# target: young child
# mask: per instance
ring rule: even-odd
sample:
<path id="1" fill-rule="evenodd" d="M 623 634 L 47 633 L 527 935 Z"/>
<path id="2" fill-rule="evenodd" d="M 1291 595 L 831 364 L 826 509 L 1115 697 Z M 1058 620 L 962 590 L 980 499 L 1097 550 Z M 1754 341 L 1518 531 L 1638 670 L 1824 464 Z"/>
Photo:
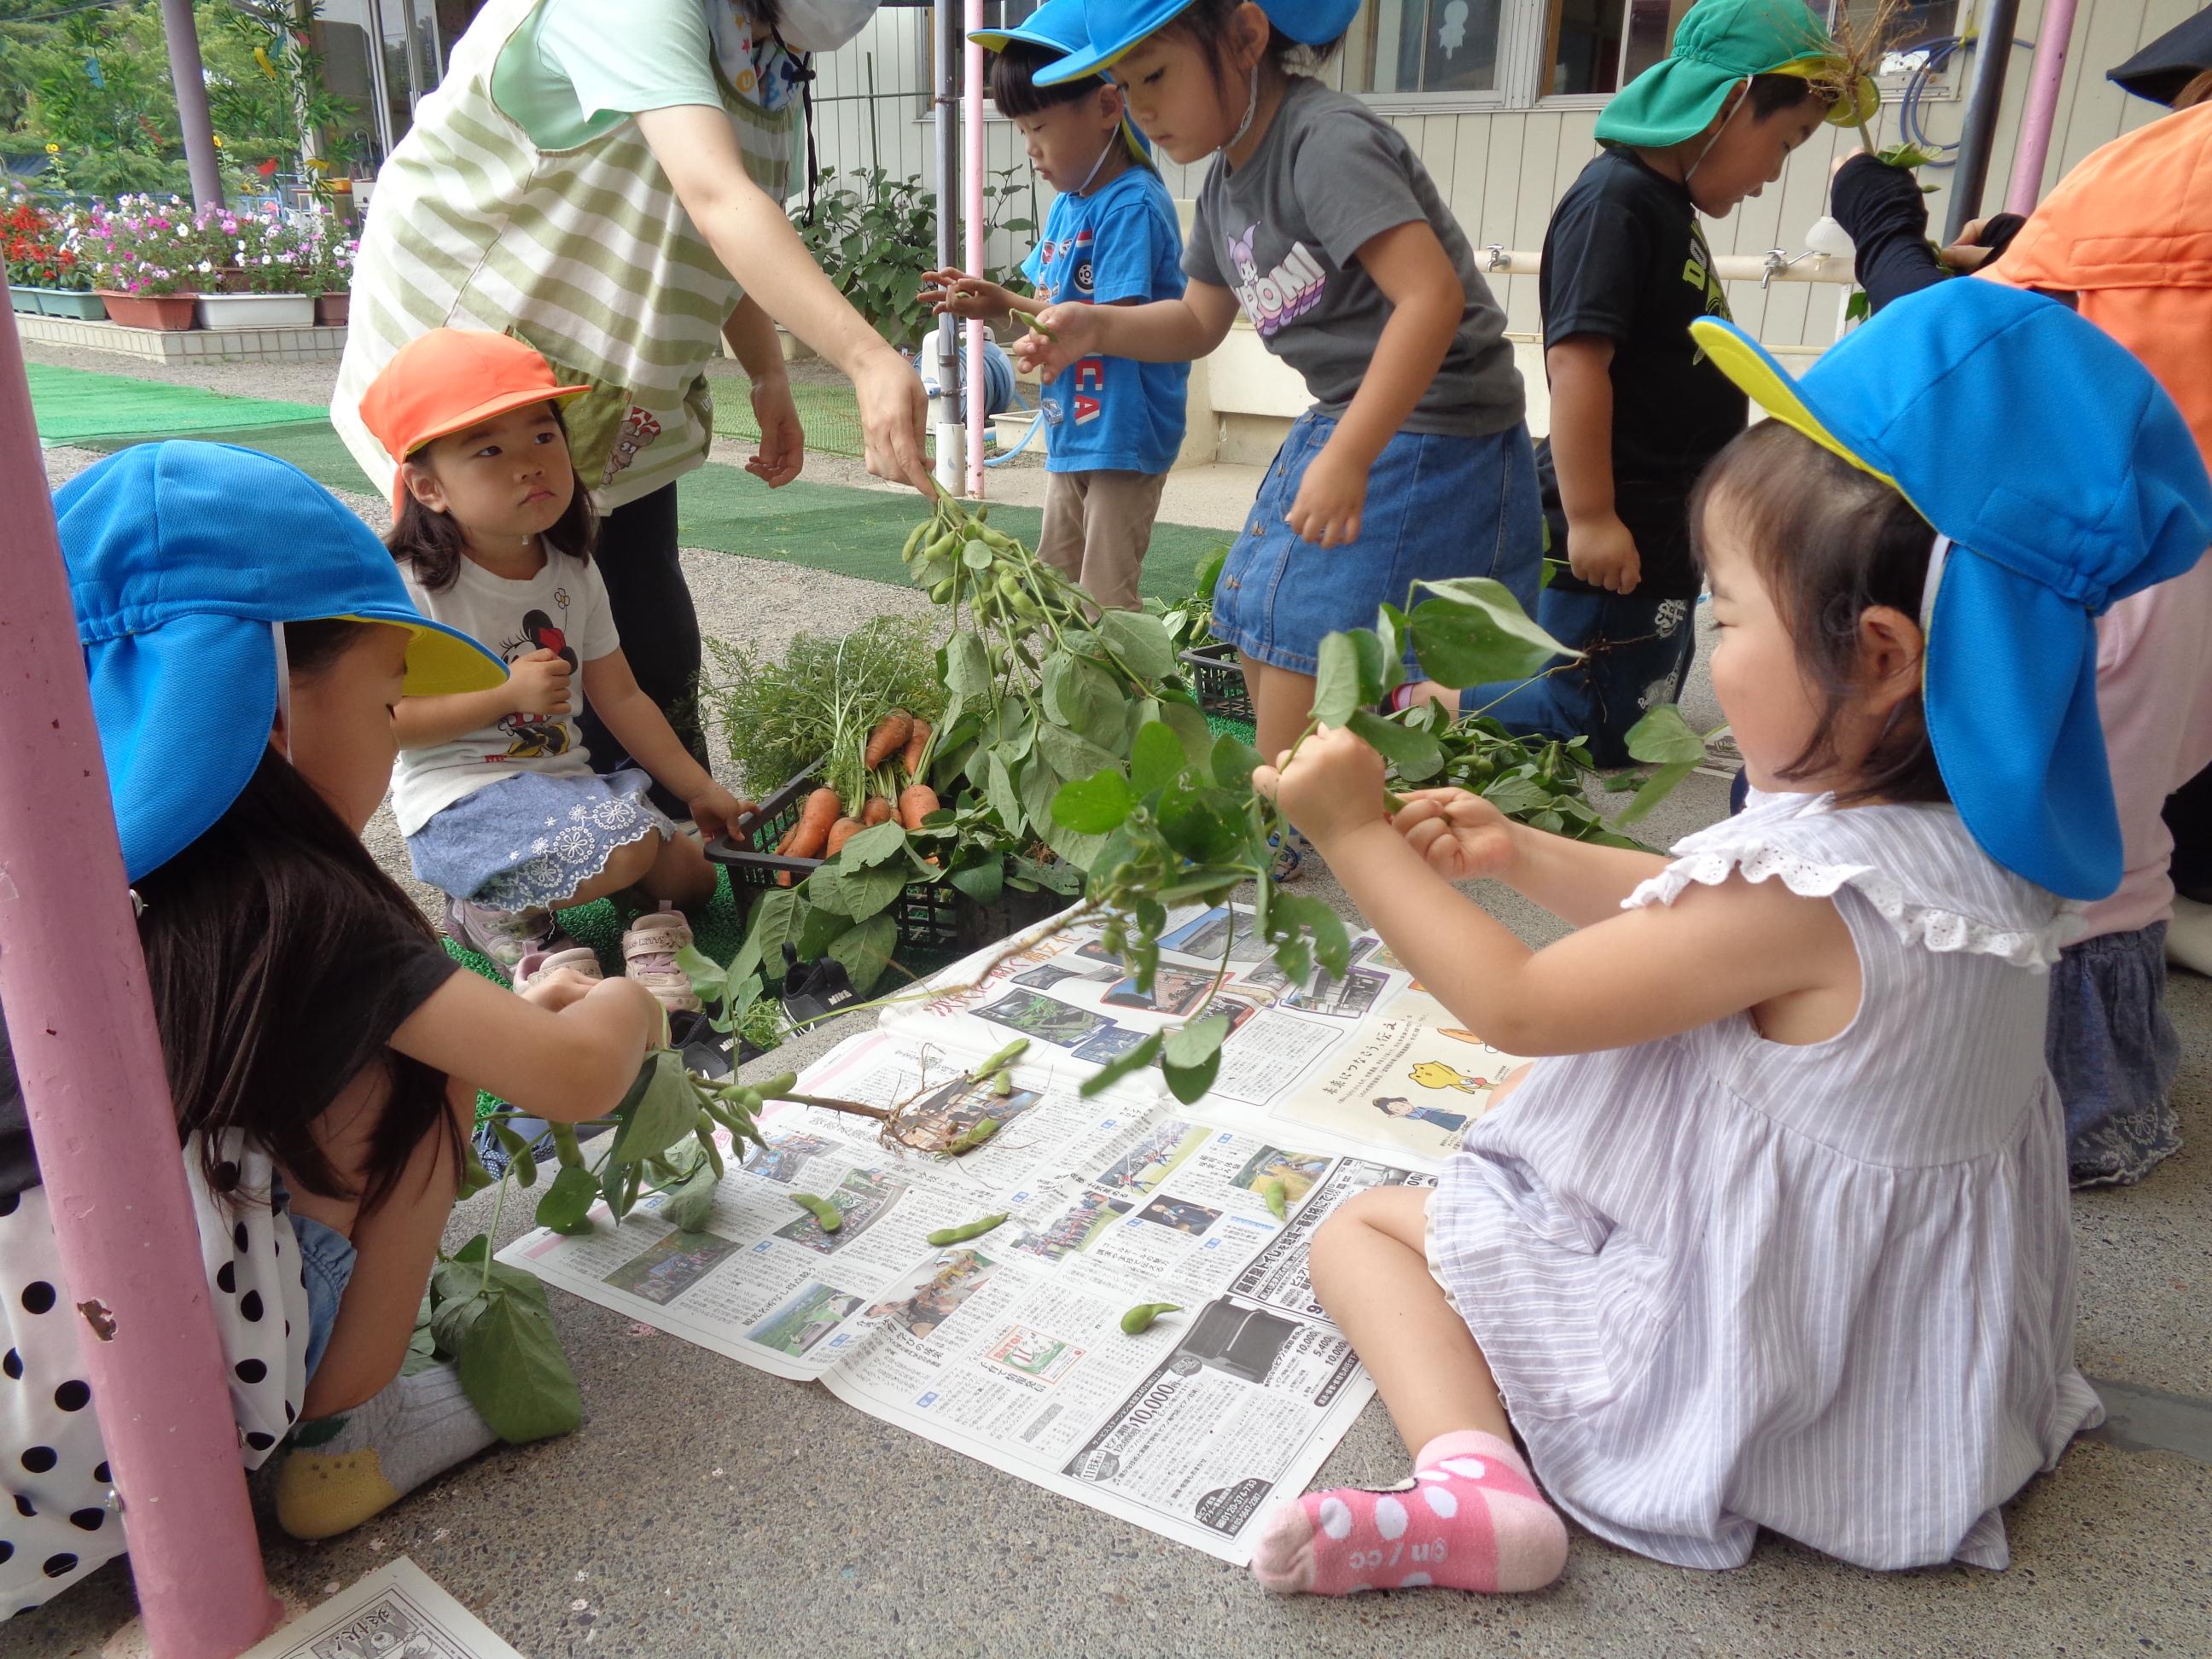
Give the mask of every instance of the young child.
<path id="1" fill-rule="evenodd" d="M 2098 702 L 2123 836 L 2124 873 L 2118 891 L 2092 905 L 2053 975 L 2047 1056 L 2065 1107 L 2071 1176 L 2076 1185 L 2135 1182 L 2181 1146 L 2180 1124 L 2170 1094 L 2180 1065 L 2180 1042 L 2163 1005 L 2171 921 L 2190 905 L 2176 884 L 2191 880 L 2188 854 L 2212 839 L 2199 820 L 2192 850 L 2186 785 L 2212 763 L 2212 560 L 2115 604 L 2098 623 Z M 2138 357 L 2176 401 L 2212 465 L 2212 387 L 2203 371 L 2212 356 L 2212 262 L 2199 252 L 2212 237 L 2212 196 L 2194 182 L 2212 176 L 2212 100 L 2154 121 L 2091 153 L 2048 195 L 2002 251 L 1978 266 L 1979 277 L 2059 296 Z M 1860 277 L 1877 313 L 1901 295 L 1948 280 L 1926 239 L 1926 203 L 1911 173 L 1856 156 L 1838 171 L 1831 192 L 1836 216 L 1855 239 Z"/>
<path id="2" fill-rule="evenodd" d="M 512 975 L 525 956 L 574 949 L 556 930 L 552 911 L 634 890 L 646 914 L 623 938 L 626 969 L 673 1012 L 700 1007 L 673 954 L 692 937 L 678 907 L 701 905 L 714 894 L 716 877 L 697 840 L 681 833 L 646 797 L 655 781 L 684 800 L 705 835 L 721 835 L 752 809 L 714 781 L 637 685 L 616 633 L 602 578 L 591 561 L 593 511 L 573 471 L 557 400 L 588 389 L 559 385 L 539 354 L 503 334 L 440 328 L 414 338 L 380 373 L 361 400 L 363 423 L 400 463 L 393 487 L 395 526 L 386 539 L 422 612 L 493 644 L 512 671 L 504 684 L 472 695 L 407 697 L 397 713 L 402 751 L 392 804 L 417 877 L 447 893 L 447 933 Z M 603 723 L 645 769 L 594 775 L 576 722 L 579 688 Z"/>
<path id="3" fill-rule="evenodd" d="M 2111 891 L 2123 860 L 2096 714 L 2094 616 L 2110 601 L 2187 569 L 2212 537 L 2212 486 L 2173 404 L 2120 347 L 2051 301 L 1975 281 L 1905 301 L 1842 342 L 1797 383 L 1730 324 L 1698 322 L 1698 343 L 1775 416 L 1723 452 L 1691 503 L 1721 633 L 1711 672 L 1758 788 L 1751 808 L 1658 855 L 1571 842 L 1515 825 L 1465 791 L 1429 790 L 1387 817 L 1380 758 L 1346 732 L 1326 732 L 1255 781 L 1279 792 L 1395 956 L 1471 1028 L 1537 1062 L 1467 1137 L 1435 1188 L 1362 1194 L 1320 1229 L 1310 1265 L 1317 1293 L 1369 1367 L 1414 1459 L 1405 1488 L 1311 1493 L 1272 1516 L 1254 1566 L 1271 1589 L 1329 1593 L 1431 1583 L 1488 1590 L 1540 1587 L 1565 1564 L 1564 1510 L 1603 1538 L 1678 1565 L 1739 1565 L 1763 1527 L 1866 1568 L 2008 1561 L 2000 1507 L 2103 1413 L 2073 1362 L 2074 1282 L 2063 1121 L 2042 1053 L 2047 979 L 2073 920 L 2064 902 Z M 1504 879 L 1580 930 L 1531 952 L 1450 886 L 1479 875 Z"/>
<path id="4" fill-rule="evenodd" d="M 453 1195 L 478 1085 L 568 1122 L 611 1111 L 663 1028 L 661 1010 L 639 985 L 553 973 L 520 997 L 459 972 L 410 901 L 372 860 L 357 836 L 384 794 L 397 747 L 392 711 L 404 695 L 484 692 L 504 675 L 481 646 L 418 617 L 386 550 L 354 515 L 294 468 L 250 451 L 173 441 L 125 450 L 64 485 L 55 501 L 127 873 L 143 905 L 139 929 L 246 1466 L 258 1467 L 300 1419 L 319 1422 L 322 1443 L 295 1453 L 276 1480 L 277 1518 L 303 1539 L 343 1531 L 493 1440 L 447 1366 L 398 1376 Z M 125 1528 L 104 1505 L 111 1483 L 97 1400 L 83 1381 L 76 1318 L 10 1066 L 0 1062 L 0 1438 L 9 1508 L 0 1528 L 0 1608 L 33 1607 L 125 1549 Z"/>
<path id="5" fill-rule="evenodd" d="M 1214 592 L 1214 630 L 1239 651 L 1264 753 L 1286 746 L 1308 720 L 1322 635 L 1373 623 L 1382 602 L 1404 604 L 1413 581 L 1478 575 L 1502 580 L 1533 611 L 1540 557 L 1532 455 L 1523 422 L 1523 392 L 1498 307 L 1476 270 L 1468 240 L 1403 137 L 1358 102 L 1294 70 L 1333 52 L 1357 7 L 1351 0 L 1194 0 L 1179 9 L 1133 0 L 1087 0 L 1088 45 L 1035 76 L 1046 87 L 1111 70 L 1136 122 L 1159 149 L 1185 166 L 1217 155 L 1199 196 L 1182 298 L 1125 308 L 1055 304 L 1015 349 L 1029 364 L 1057 371 L 1099 353 L 1154 362 L 1189 362 L 1221 343 L 1240 304 L 1268 349 L 1301 373 L 1316 403 L 1285 440 Z M 1285 850 L 1284 874 L 1295 870 L 1296 844 Z"/>
<path id="6" fill-rule="evenodd" d="M 1083 0 L 1050 0 L 1020 27 L 970 36 L 994 51 L 992 101 L 1022 132 L 1032 167 L 1055 191 L 1042 238 L 1022 267 L 1036 295 L 1024 301 L 1000 285 L 951 270 L 929 272 L 922 295 L 939 312 L 984 320 L 1001 332 L 1011 327 L 1010 310 L 1032 311 L 1060 302 L 1130 307 L 1182 295 L 1182 242 L 1173 203 L 1125 117 L 1122 93 L 1098 76 L 1041 87 L 1035 72 L 1084 44 Z M 1048 483 L 1038 556 L 1079 583 L 1103 607 L 1137 607 L 1139 580 L 1164 482 L 1184 438 L 1188 365 L 1088 356 L 1046 380 L 1041 399 L 1046 433 Z"/>
<path id="7" fill-rule="evenodd" d="M 1546 235 L 1539 291 L 1552 403 L 1548 457 L 1557 483 L 1544 503 L 1567 566 L 1556 569 L 1534 614 L 1555 639 L 1585 653 L 1516 690 L 1501 684 L 1472 689 L 1458 699 L 1462 708 L 1483 708 L 1516 731 L 1562 739 L 1583 735 L 1601 766 L 1627 764 L 1625 735 L 1650 707 L 1677 701 L 1693 657 L 1698 576 L 1691 555 L 1686 504 L 1698 471 L 1745 427 L 1747 401 L 1690 339 L 1692 320 L 1729 313 L 1697 214 L 1721 218 L 1780 177 L 1786 158 L 1830 119 L 1855 124 L 1863 113 L 1858 100 L 1838 97 L 1844 72 L 1834 43 L 1808 8 L 1763 0 L 1698 0 L 1680 23 L 1670 54 L 1611 99 L 1595 125 L 1601 149 L 1559 202 Z"/>

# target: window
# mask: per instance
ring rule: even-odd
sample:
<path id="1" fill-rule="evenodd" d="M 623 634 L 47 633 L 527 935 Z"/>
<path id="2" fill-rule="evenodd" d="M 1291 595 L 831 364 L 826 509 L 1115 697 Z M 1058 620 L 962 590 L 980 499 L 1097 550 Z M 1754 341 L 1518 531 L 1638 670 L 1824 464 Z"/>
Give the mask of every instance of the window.
<path id="1" fill-rule="evenodd" d="M 1344 45 L 1344 88 L 1349 91 L 1377 94 L 1492 92 L 1498 88 L 1500 31 L 1506 0 L 1370 0 L 1355 20 Z"/>
<path id="2" fill-rule="evenodd" d="M 1692 0 L 1547 0 L 1546 48 L 1540 63 L 1540 94 L 1609 94 L 1664 58 Z M 1898 52 L 1954 32 L 1959 0 L 1802 0 L 1836 27 L 1867 27 L 1885 7 L 1892 13 L 1886 45 Z"/>

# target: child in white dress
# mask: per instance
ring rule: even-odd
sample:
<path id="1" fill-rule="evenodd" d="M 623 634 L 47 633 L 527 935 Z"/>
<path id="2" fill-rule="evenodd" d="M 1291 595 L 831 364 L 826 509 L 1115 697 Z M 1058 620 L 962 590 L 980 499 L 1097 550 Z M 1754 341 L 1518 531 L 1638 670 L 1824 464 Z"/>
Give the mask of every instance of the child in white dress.
<path id="1" fill-rule="evenodd" d="M 2073 1362 L 2074 1280 L 2063 1114 L 2043 1059 L 2047 974 L 2075 921 L 2069 904 L 2112 890 L 2122 863 L 2094 699 L 2094 618 L 2111 601 L 2189 568 L 2212 538 L 2212 488 L 2179 411 L 2126 352 L 2055 301 L 1961 282 L 1894 304 L 1796 382 L 1729 324 L 1692 325 L 1712 358 L 1778 418 L 1739 438 L 1702 479 L 1692 511 L 1721 633 L 1711 674 L 1757 789 L 1751 809 L 1660 855 L 1573 843 L 1514 824 L 1465 791 L 1425 790 L 1388 817 L 1380 758 L 1345 732 L 1319 732 L 1260 784 L 1279 794 L 1398 957 L 1468 1026 L 1509 1051 L 1547 1056 L 1468 1136 L 1431 1196 L 1403 1188 L 1360 1194 L 1320 1229 L 1310 1261 L 1316 1291 L 1360 1352 L 1414 1458 L 1403 1489 L 1312 1492 L 1274 1515 L 1254 1563 L 1269 1589 L 1328 1594 L 1433 1583 L 1491 1591 L 1539 1588 L 1565 1565 L 1565 1511 L 1607 1540 L 1683 1566 L 1739 1565 L 1763 1526 L 1865 1567 L 2008 1563 L 2000 1507 L 2103 1413 Z M 1505 880 L 1579 929 L 1532 952 L 1448 885 L 1481 875 Z"/>

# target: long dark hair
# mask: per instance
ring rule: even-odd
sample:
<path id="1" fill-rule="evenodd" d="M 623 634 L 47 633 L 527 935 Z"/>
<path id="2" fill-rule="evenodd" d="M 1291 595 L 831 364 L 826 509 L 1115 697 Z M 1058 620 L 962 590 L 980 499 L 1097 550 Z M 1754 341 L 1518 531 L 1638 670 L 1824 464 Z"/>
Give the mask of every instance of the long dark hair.
<path id="1" fill-rule="evenodd" d="M 410 491 L 403 491 L 398 518 L 383 541 L 398 561 L 410 567 L 417 580 L 430 592 L 445 592 L 457 578 L 466 545 L 466 534 L 451 514 L 428 508 Z M 588 492 L 580 477 L 575 478 L 568 507 L 543 538 L 549 546 L 587 562 L 596 538 L 597 518 Z M 548 404 L 566 446 L 568 433 L 557 403 Z"/>
<path id="2" fill-rule="evenodd" d="M 386 1048 L 387 1036 L 405 1016 L 398 978 L 387 971 L 396 953 L 436 939 L 422 915 L 307 780 L 270 748 L 242 793 L 211 828 L 135 885 L 146 907 L 138 924 L 180 1135 L 205 1134 L 203 1168 L 212 1189 L 238 1200 L 238 1170 L 220 1157 L 217 1132 L 236 1127 L 269 1152 L 292 1182 L 315 1193 L 374 1207 L 391 1194 L 404 1168 L 427 1135 L 444 1134 L 459 1168 L 463 1151 L 443 1072 Z M 313 1122 L 362 1073 L 380 1073 L 388 1086 L 359 1192 L 350 1189 L 314 1140 Z M 310 677 L 327 667 L 367 630 L 366 623 L 315 621 L 286 625 L 286 649 L 295 677 Z"/>
<path id="3" fill-rule="evenodd" d="M 1825 697 L 1826 708 L 1804 750 L 1776 775 L 1790 781 L 1810 776 L 1838 763 L 1837 723 L 1844 704 L 1860 687 L 1858 621 L 1868 609 L 1885 605 L 1917 621 L 1936 532 L 1902 495 L 1779 421 L 1770 420 L 1737 436 L 1709 465 L 1692 492 L 1688 515 L 1699 564 L 1706 564 L 1709 514 L 1725 512 L 1790 633 L 1799 672 Z M 1840 801 L 1945 802 L 1950 799 L 1925 725 L 1921 696 L 1916 690 L 1898 705 Z"/>

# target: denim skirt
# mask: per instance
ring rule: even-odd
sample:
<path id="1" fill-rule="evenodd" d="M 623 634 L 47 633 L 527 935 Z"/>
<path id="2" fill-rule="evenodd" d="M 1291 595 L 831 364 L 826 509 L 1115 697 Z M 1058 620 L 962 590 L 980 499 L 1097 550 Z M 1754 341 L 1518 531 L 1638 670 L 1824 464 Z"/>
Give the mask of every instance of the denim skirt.
<path id="1" fill-rule="evenodd" d="M 655 830 L 672 836 L 672 823 L 646 798 L 652 781 L 642 770 L 627 769 L 608 775 L 547 775 L 525 770 L 497 781 L 436 812 L 406 844 L 417 878 L 456 898 L 472 900 L 495 910 L 514 912 L 561 903 L 603 871 L 615 852 Z"/>

